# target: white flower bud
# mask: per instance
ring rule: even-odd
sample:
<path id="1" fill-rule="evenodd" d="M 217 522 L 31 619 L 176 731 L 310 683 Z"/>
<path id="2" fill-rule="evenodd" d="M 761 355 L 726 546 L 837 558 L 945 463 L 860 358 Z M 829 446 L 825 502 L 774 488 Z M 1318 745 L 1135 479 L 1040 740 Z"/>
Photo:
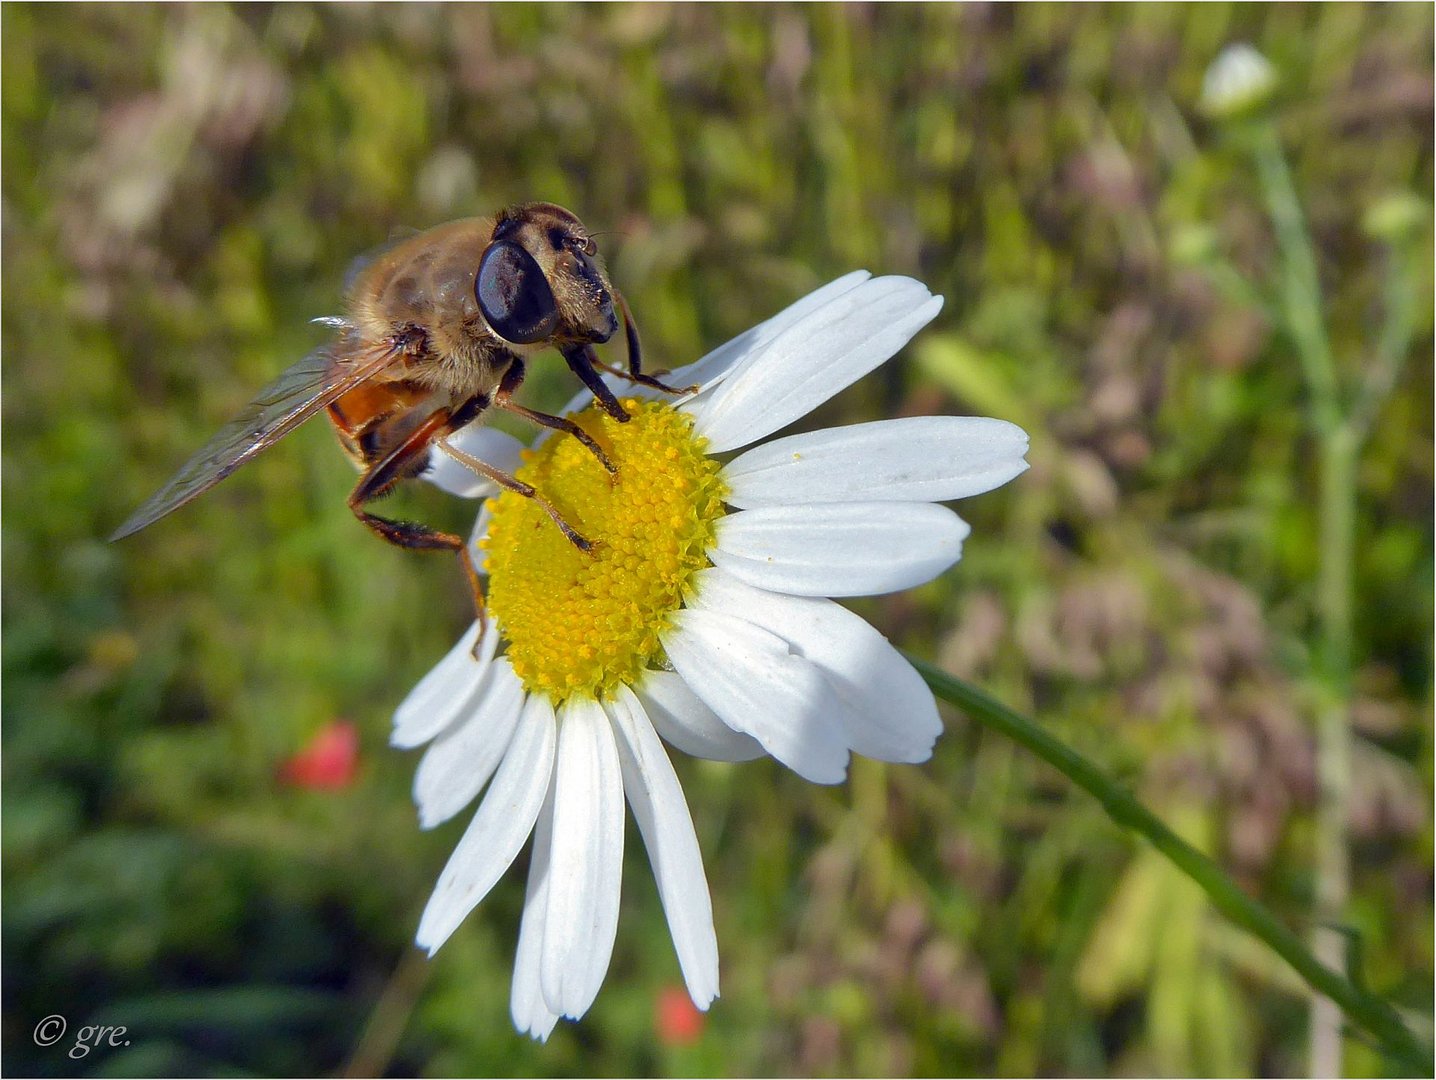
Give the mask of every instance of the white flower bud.
<path id="1" fill-rule="evenodd" d="M 1269 100 L 1277 86 L 1277 73 L 1269 61 L 1250 44 L 1238 43 L 1225 47 L 1208 68 L 1203 81 L 1201 108 L 1210 116 L 1220 119 L 1232 118 L 1257 110 Z"/>

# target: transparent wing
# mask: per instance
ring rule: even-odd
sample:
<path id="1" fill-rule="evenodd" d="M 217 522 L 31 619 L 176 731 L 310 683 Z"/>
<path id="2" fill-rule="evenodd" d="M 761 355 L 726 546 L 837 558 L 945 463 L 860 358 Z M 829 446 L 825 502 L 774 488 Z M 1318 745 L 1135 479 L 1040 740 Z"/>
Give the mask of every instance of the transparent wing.
<path id="1" fill-rule="evenodd" d="M 132 534 L 196 498 L 338 398 L 380 373 L 400 355 L 388 344 L 351 353 L 339 345 L 316 350 L 275 378 L 248 406 L 189 459 L 174 477 L 131 515 L 110 537 L 111 542 Z"/>

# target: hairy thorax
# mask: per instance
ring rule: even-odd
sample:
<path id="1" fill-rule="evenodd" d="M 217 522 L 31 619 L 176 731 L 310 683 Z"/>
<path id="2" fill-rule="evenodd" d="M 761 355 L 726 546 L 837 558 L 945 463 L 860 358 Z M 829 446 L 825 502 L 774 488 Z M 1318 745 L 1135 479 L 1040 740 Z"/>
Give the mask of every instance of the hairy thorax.
<path id="1" fill-rule="evenodd" d="M 349 292 L 350 322 L 359 336 L 367 341 L 403 340 L 408 351 L 408 362 L 393 377 L 418 382 L 458 401 L 480 393 L 492 394 L 512 355 L 523 351 L 499 340 L 485 323 L 475 297 L 475 278 L 479 261 L 493 231 L 493 219 L 471 218 L 452 222 L 405 239 L 379 253 L 355 275 Z"/>

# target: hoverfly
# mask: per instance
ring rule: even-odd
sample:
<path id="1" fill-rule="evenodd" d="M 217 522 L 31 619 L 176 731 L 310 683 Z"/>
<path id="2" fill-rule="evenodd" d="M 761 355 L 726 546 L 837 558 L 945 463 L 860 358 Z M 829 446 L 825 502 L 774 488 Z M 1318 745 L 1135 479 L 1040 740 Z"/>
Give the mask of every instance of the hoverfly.
<path id="1" fill-rule="evenodd" d="M 337 330 L 336 339 L 287 369 L 184 464 L 175 476 L 110 536 L 111 541 L 126 537 L 195 499 L 323 409 L 327 411 L 342 446 L 362 473 L 347 502 L 356 517 L 383 539 L 406 548 L 458 551 L 482 621 L 483 595 L 467 544 L 457 535 L 368 513 L 364 506 L 424 470 L 436 448 L 502 488 L 536 500 L 571 542 L 586 552 L 591 547 L 534 488 L 449 444 L 449 437 L 495 407 L 578 438 L 611 474 L 616 469 L 597 443 L 571 420 L 531 410 L 512 400 L 524 378 L 526 360 L 546 348 L 554 347 L 616 422 L 629 418 L 599 374 L 598 368 L 669 393 L 682 393 L 643 373 L 638 332 L 625 300 L 611 287 L 592 237 L 574 214 L 552 203 L 529 203 L 508 207 L 492 218 L 468 218 L 438 226 L 391 245 L 358 270 L 348 288 L 346 317 L 328 320 Z M 629 371 L 618 371 L 599 362 L 592 345 L 608 341 L 619 328 L 615 303 L 624 320 Z"/>

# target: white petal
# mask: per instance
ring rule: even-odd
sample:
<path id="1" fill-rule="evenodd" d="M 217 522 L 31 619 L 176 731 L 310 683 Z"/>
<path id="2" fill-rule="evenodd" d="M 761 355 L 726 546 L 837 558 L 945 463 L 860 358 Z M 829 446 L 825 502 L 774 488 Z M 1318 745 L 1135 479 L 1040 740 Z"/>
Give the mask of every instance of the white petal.
<path id="1" fill-rule="evenodd" d="M 446 866 L 420 920 L 416 942 L 433 954 L 488 892 L 514 860 L 529 835 L 549 789 L 555 752 L 555 724 L 552 709 L 545 698 L 536 694 L 529 697 L 508 750 L 473 819 Z"/>
<path id="2" fill-rule="evenodd" d="M 613 722 L 626 795 L 648 853 L 689 995 L 697 1006 L 705 1011 L 719 992 L 718 951 L 709 892 L 697 838 L 681 787 L 655 731 L 644 714 L 643 707 L 627 687 L 620 685 L 615 700 L 605 708 Z"/>
<path id="3" fill-rule="evenodd" d="M 851 709 L 845 712 L 847 744 L 854 752 L 884 761 L 917 762 L 928 760 L 942 725 L 933 695 L 912 665 L 879 632 L 859 616 L 828 599 L 775 594 L 746 585 L 716 566 L 700 573 L 692 602 L 699 608 L 735 614 L 785 640 L 793 650 L 820 668 Z"/>
<path id="4" fill-rule="evenodd" d="M 869 271 L 857 270 L 842 276 L 799 299 L 775 315 L 716 348 L 694 363 L 674 371 L 666 381 L 675 386 L 699 383 L 707 392 L 746 365 L 750 358 L 779 335 L 811 314 L 851 292 L 872 277 Z"/>
<path id="5" fill-rule="evenodd" d="M 708 438 L 710 452 L 719 453 L 747 445 L 793 422 L 891 357 L 942 309 L 942 298 L 931 296 L 923 283 L 903 277 L 883 277 L 866 281 L 812 312 L 757 349 L 696 414 L 695 432 Z"/>
<path id="6" fill-rule="evenodd" d="M 741 508 L 806 503 L 824 503 L 863 500 L 908 502 L 943 501 L 967 497 L 1000 486 L 1026 469 L 1027 435 L 1013 424 L 989 418 L 933 416 L 897 419 L 804 433 L 764 443 L 747 451 L 724 468 L 723 475 L 731 490 L 727 502 Z"/>
<path id="7" fill-rule="evenodd" d="M 472 652 L 479 625 L 474 623 L 438 664 L 426 674 L 395 711 L 391 745 L 402 748 L 418 746 L 432 738 L 467 711 L 471 696 L 479 690 L 498 643 L 499 631 L 495 621 L 489 619 L 477 661 Z"/>
<path id="8" fill-rule="evenodd" d="M 716 522 L 716 547 L 708 552 L 712 561 L 755 587 L 798 595 L 853 596 L 894 592 L 932 579 L 957 561 L 970 528 L 948 508 L 933 503 L 847 503 L 786 506 L 745 510 L 728 515 Z"/>
<path id="9" fill-rule="evenodd" d="M 551 769 L 547 797 L 536 821 L 511 989 L 511 1016 L 518 1030 L 546 1042 L 559 1017 L 549 1009 L 543 997 L 540 981 L 540 961 L 542 945 L 542 931 L 548 904 L 548 880 L 550 863 L 554 798 Z"/>
<path id="10" fill-rule="evenodd" d="M 808 780 L 818 783 L 838 783 L 844 778 L 848 755 L 838 714 L 846 708 L 822 672 L 806 659 L 793 654 L 779 637 L 739 618 L 706 610 L 683 609 L 675 614 L 673 631 L 665 640 L 665 648 L 674 667 L 698 696 L 731 727 L 752 734 L 769 753 Z"/>
<path id="11" fill-rule="evenodd" d="M 519 467 L 523 444 L 511 435 L 476 422 L 457 433 L 449 439 L 458 449 L 487 463 L 504 472 L 511 474 Z M 498 489 L 492 482 L 480 476 L 443 451 L 443 446 L 437 446 L 431 452 L 428 466 L 420 477 L 452 494 L 467 498 L 475 498 L 494 494 Z"/>
<path id="12" fill-rule="evenodd" d="M 699 699 L 677 672 L 649 670 L 635 689 L 648 717 L 659 734 L 674 747 L 692 756 L 714 760 L 735 762 L 753 760 L 766 754 L 763 747 L 750 736 L 729 727 Z"/>
<path id="13" fill-rule="evenodd" d="M 850 291 L 872 276 L 867 270 L 858 270 L 849 273 L 804 296 L 775 315 L 716 348 L 695 362 L 672 371 L 662 377 L 664 382 L 677 388 L 700 383 L 705 393 L 694 397 L 676 399 L 672 396 L 613 376 L 603 376 L 605 383 L 620 397 L 636 397 L 642 400 L 670 400 L 695 413 L 707 398 L 707 393 L 739 368 L 758 349 L 808 314 Z M 585 408 L 593 398 L 585 391 L 573 397 L 563 414 Z"/>
<path id="14" fill-rule="evenodd" d="M 415 772 L 413 794 L 419 813 L 422 828 L 431 828 L 447 820 L 467 806 L 490 778 L 508 746 L 524 703 L 524 692 L 506 657 L 500 657 L 491 664 L 483 686 L 475 697 L 468 715 L 436 738 L 427 749 Z"/>
<path id="15" fill-rule="evenodd" d="M 482 577 L 487 577 L 487 571 L 485 567 L 486 553 L 478 544 L 487 536 L 492 518 L 489 501 L 485 500 L 481 504 L 468 540 L 470 554 L 476 572 Z"/>
<path id="16" fill-rule="evenodd" d="M 601 706 L 590 700 L 570 702 L 563 711 L 556 762 L 554 828 L 549 874 L 549 898 L 542 938 L 540 973 L 544 1000 L 551 1012 L 577 1019 L 587 1011 L 597 994 L 609 964 L 617 926 L 624 838 L 623 785 L 612 729 Z"/>

